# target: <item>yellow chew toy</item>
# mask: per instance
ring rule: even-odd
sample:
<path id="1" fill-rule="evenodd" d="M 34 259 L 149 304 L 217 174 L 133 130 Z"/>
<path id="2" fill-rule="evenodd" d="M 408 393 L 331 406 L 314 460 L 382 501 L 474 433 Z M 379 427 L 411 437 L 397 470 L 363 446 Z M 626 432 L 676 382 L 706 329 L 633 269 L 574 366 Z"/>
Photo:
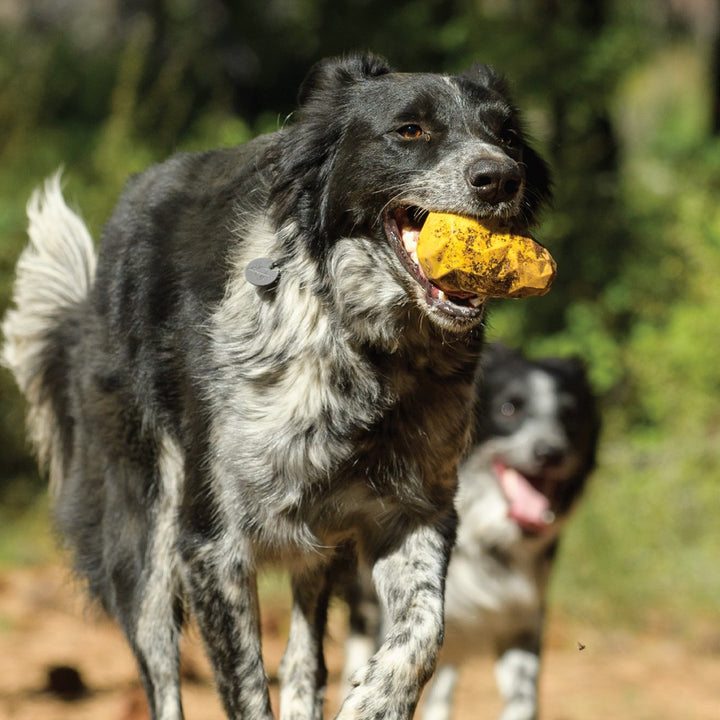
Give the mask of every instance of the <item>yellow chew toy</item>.
<path id="1" fill-rule="evenodd" d="M 427 278 L 444 291 L 451 293 L 467 293 L 480 296 L 518 298 L 543 294 L 548 291 L 556 276 L 556 264 L 549 252 L 532 238 L 513 233 L 509 222 L 486 218 L 480 222 L 466 217 L 440 213 L 430 213 L 419 235 L 417 246 L 418 260 Z"/>

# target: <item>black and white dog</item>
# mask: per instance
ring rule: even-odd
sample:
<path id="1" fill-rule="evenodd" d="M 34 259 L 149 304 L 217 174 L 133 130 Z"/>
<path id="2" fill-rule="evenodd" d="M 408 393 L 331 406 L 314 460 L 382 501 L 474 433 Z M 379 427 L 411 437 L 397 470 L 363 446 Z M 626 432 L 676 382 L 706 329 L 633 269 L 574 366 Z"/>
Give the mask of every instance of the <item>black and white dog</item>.
<path id="1" fill-rule="evenodd" d="M 55 178 L 29 204 L 30 243 L 19 261 L 14 301 L 5 321 L 5 358 L 29 401 L 29 426 L 41 459 L 49 464 L 57 524 L 93 594 L 120 623 L 135 654 L 155 719 L 179 719 L 178 638 L 186 612 L 194 614 L 202 633 L 226 712 L 231 718 L 272 718 L 260 644 L 255 574 L 260 564 L 278 561 L 290 568 L 294 598 L 290 635 L 282 666 L 281 718 L 320 719 L 326 675 L 322 647 L 329 579 L 336 548 L 351 540 L 368 563 L 390 621 L 386 641 L 359 674 L 338 718 L 410 718 L 423 685 L 432 673 L 443 634 L 443 584 L 456 526 L 454 503 L 458 460 L 467 444 L 477 363 L 482 343 L 483 299 L 447 296 L 426 280 L 414 259 L 414 243 L 427 210 L 509 218 L 531 225 L 549 194 L 547 166 L 526 143 L 503 78 L 483 65 L 457 76 L 394 73 L 382 59 L 368 55 L 322 61 L 311 70 L 299 93 L 299 110 L 290 126 L 236 148 L 175 156 L 131 179 L 103 233 L 97 261 L 88 230 L 64 202 Z"/>
<path id="2" fill-rule="evenodd" d="M 546 587 L 563 525 L 594 467 L 600 423 L 595 401 L 582 363 L 575 359 L 548 358 L 530 361 L 516 351 L 495 344 L 487 347 L 482 360 L 483 375 L 476 413 L 473 445 L 460 466 L 460 481 L 456 502 L 459 518 L 457 540 L 448 569 L 446 589 L 446 640 L 437 674 L 428 689 L 423 706 L 423 720 L 450 720 L 457 664 L 479 651 L 488 650 L 497 653 L 496 676 L 504 704 L 501 720 L 535 720 L 538 711 L 537 692 Z M 361 571 L 360 582 L 349 587 L 351 633 L 346 643 L 346 679 L 371 654 L 381 615 L 365 571 Z"/>

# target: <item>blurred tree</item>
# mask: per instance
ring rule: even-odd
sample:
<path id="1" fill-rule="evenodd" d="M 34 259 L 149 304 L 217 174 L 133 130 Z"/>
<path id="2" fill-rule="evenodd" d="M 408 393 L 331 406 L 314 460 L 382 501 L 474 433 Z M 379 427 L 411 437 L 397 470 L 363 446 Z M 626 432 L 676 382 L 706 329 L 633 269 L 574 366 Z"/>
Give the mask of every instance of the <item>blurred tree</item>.
<path id="1" fill-rule="evenodd" d="M 298 87 L 311 64 L 323 56 L 370 49 L 385 54 L 402 69 L 438 68 L 444 64 L 445 56 L 436 33 L 427 30 L 442 27 L 456 12 L 457 3 L 432 0 L 397 5 L 390 10 L 382 0 L 351 0 L 340 4 L 331 0 L 243 0 L 118 0 L 117 9 L 122 27 L 131 27 L 141 17 L 148 19 L 153 26 L 153 39 L 144 77 L 144 90 L 155 97 L 155 105 L 178 105 L 177 91 L 188 94 L 192 99 L 186 115 L 191 120 L 206 109 L 209 102 L 230 103 L 234 111 L 252 124 L 269 112 L 283 117 L 293 110 Z"/>

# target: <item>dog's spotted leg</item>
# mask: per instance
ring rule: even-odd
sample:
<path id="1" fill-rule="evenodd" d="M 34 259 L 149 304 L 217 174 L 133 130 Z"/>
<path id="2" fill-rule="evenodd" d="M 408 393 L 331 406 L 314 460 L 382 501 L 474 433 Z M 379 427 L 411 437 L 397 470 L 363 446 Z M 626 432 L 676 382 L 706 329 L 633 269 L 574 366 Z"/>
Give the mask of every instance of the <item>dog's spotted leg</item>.
<path id="1" fill-rule="evenodd" d="M 340 698 L 345 698 L 349 693 L 352 686 L 351 679 L 359 669 L 366 665 L 377 649 L 383 632 L 383 622 L 370 570 L 365 563 L 358 563 L 357 571 L 352 578 L 346 581 L 344 592 L 349 611 L 349 622 L 348 635 L 345 641 L 343 666 L 340 687 Z"/>
<path id="2" fill-rule="evenodd" d="M 280 696 L 280 720 L 322 720 L 327 674 L 323 650 L 323 643 L 330 590 L 325 567 L 319 567 L 309 571 L 294 574 L 292 578 L 293 604 L 288 644 L 280 666 L 281 691 Z"/>
<path id="3" fill-rule="evenodd" d="M 422 688 L 433 672 L 443 636 L 443 591 L 448 559 L 454 537 L 455 521 L 454 515 L 436 526 L 421 526 L 410 529 L 394 548 L 376 560 L 373 567 L 373 577 L 378 595 L 387 613 L 388 625 L 384 642 L 368 663 L 355 674 L 351 681 L 354 686 L 340 709 L 337 720 L 371 720 L 375 718 L 386 720 L 407 720 L 412 717 Z"/>
<path id="4" fill-rule="evenodd" d="M 146 693 L 153 720 L 182 720 L 183 716 L 180 695 L 179 656 L 179 622 L 175 622 L 172 604 L 167 604 L 163 615 L 153 617 L 141 616 L 135 637 L 129 639 L 138 660 L 140 674 Z"/>
<path id="5" fill-rule="evenodd" d="M 249 548 L 243 548 L 242 543 L 224 539 L 185 543 L 183 550 L 185 586 L 202 635 L 225 711 L 231 720 L 273 720 L 261 651 L 256 576 Z"/>
<path id="6" fill-rule="evenodd" d="M 429 686 L 424 699 L 422 720 L 450 720 L 451 716 L 453 695 L 458 677 L 457 669 L 453 666 L 445 664 L 439 667 Z"/>
<path id="7" fill-rule="evenodd" d="M 537 687 L 540 663 L 537 650 L 514 647 L 502 652 L 495 665 L 497 683 L 501 694 L 505 702 L 504 708 L 500 716 L 500 720 L 536 720 L 538 708 Z"/>
<path id="8" fill-rule="evenodd" d="M 146 557 L 146 566 L 142 577 L 138 577 L 127 609 L 124 604 L 117 602 L 120 594 L 116 593 L 117 614 L 137 659 L 141 677 L 145 688 L 153 720 L 182 720 L 179 668 L 179 640 L 182 616 L 177 567 L 177 516 L 180 488 L 183 477 L 183 454 L 177 443 L 169 436 L 162 436 L 158 444 L 159 492 L 150 532 L 150 544 Z"/>

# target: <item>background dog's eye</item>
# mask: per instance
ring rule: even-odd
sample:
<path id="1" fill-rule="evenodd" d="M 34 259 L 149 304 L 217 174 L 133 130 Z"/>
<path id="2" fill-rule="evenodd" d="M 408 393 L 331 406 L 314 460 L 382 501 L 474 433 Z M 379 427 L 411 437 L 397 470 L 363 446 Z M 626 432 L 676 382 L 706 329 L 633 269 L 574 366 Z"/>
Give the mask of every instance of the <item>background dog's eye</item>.
<path id="1" fill-rule="evenodd" d="M 500 411 L 501 415 L 508 418 L 512 417 L 523 410 L 524 406 L 524 402 L 522 398 L 511 398 L 504 401 L 500 406 Z"/>
<path id="2" fill-rule="evenodd" d="M 417 139 L 423 138 L 426 134 L 421 126 L 416 124 L 408 124 L 400 127 L 397 131 L 403 138 L 412 140 Z"/>

